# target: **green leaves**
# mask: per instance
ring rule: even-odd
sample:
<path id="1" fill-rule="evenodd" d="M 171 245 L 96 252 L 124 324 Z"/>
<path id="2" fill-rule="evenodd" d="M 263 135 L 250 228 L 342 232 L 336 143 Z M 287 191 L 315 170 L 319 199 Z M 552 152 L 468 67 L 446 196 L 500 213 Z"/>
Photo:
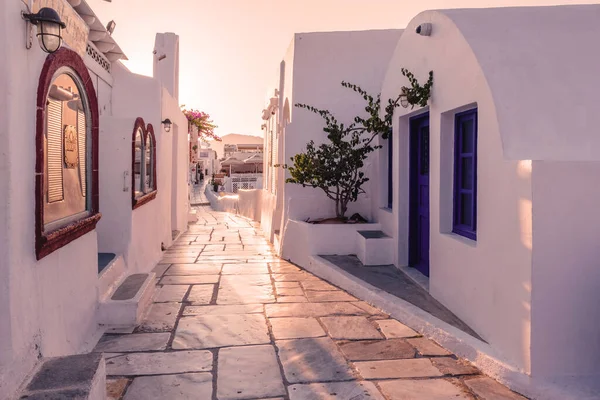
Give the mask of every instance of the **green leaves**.
<path id="1" fill-rule="evenodd" d="M 382 146 L 373 144 L 373 140 L 380 134 L 384 140 L 388 137 L 392 124 L 394 110 L 398 105 L 399 97 L 394 100 L 389 100 L 385 108 L 386 115 L 382 120 L 379 115 L 381 107 L 381 99 L 380 95 L 373 97 L 359 86 L 343 81 L 342 86 L 351 90 L 361 96 L 366 103 L 365 110 L 367 117 L 356 116 L 349 125 L 339 122 L 329 110 L 322 110 L 306 104 L 295 104 L 296 107 L 307 110 L 320 116 L 324 121 L 323 131 L 327 133 L 328 141 L 318 146 L 312 141 L 308 142 L 305 151 L 291 157 L 292 166 L 282 165 L 277 166 L 288 170 L 290 175 L 285 182 L 323 190 L 327 197 L 333 200 L 336 205 L 336 216 L 343 218 L 347 210 L 348 203 L 356 201 L 359 195 L 365 192 L 362 186 L 369 180 L 362 170 L 365 161 L 371 153 Z"/>
<path id="2" fill-rule="evenodd" d="M 403 67 L 401 71 L 403 75 L 408 79 L 411 85 L 411 89 L 405 86 L 402 87 L 402 94 L 406 96 L 408 103 L 413 106 L 418 105 L 421 107 L 426 107 L 431 94 L 430 92 L 433 84 L 433 71 L 429 71 L 429 77 L 426 83 L 422 87 L 412 73 Z"/>

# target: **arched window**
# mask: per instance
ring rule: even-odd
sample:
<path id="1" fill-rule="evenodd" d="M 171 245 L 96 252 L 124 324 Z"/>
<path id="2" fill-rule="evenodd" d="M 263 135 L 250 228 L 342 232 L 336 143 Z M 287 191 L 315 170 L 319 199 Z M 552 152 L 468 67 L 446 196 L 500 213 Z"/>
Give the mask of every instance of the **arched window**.
<path id="1" fill-rule="evenodd" d="M 97 100 L 91 79 L 82 59 L 73 51 L 63 48 L 47 57 L 40 76 L 37 101 L 36 133 L 36 256 L 38 260 L 95 228 L 96 223 L 100 219 L 98 195 L 98 124 L 99 120 Z"/>
<path id="2" fill-rule="evenodd" d="M 146 126 L 142 118 L 137 118 L 134 126 L 132 146 L 132 207 L 135 209 L 140 206 L 155 198 L 157 190 L 156 179 L 156 143 L 152 124 Z"/>

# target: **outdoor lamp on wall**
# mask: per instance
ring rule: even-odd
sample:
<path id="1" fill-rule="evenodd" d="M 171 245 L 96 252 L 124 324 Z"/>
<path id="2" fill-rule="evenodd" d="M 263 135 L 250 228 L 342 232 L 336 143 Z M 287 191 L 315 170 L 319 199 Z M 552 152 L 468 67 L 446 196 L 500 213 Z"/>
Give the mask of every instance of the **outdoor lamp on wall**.
<path id="1" fill-rule="evenodd" d="M 408 108 L 409 104 L 407 93 L 404 89 L 406 88 L 402 88 L 402 92 L 399 98 L 400 99 L 400 103 L 403 108 Z"/>
<path id="2" fill-rule="evenodd" d="M 172 124 L 171 120 L 168 118 L 160 122 L 165 125 L 164 126 L 165 132 L 170 132 Z"/>
<path id="3" fill-rule="evenodd" d="M 66 28 L 66 24 L 62 22 L 59 15 L 56 10 L 46 7 L 39 9 L 37 14 L 29 13 L 23 13 L 23 18 L 29 21 L 33 24 L 37 26 L 37 35 L 40 46 L 42 50 L 48 53 L 54 53 L 61 47 L 62 43 L 61 29 Z"/>

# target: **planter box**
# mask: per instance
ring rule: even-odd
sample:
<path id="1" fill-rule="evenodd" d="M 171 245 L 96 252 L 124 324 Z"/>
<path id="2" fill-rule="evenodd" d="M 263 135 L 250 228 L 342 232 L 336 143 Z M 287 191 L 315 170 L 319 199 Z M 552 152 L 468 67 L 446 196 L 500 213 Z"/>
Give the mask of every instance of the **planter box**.
<path id="1" fill-rule="evenodd" d="M 289 220 L 286 225 L 281 239 L 282 245 L 282 257 L 304 267 L 308 264 L 311 256 L 316 255 L 349 255 L 358 253 L 358 231 L 374 231 L 381 230 L 381 224 L 377 223 L 355 224 L 312 224 L 301 221 Z"/>

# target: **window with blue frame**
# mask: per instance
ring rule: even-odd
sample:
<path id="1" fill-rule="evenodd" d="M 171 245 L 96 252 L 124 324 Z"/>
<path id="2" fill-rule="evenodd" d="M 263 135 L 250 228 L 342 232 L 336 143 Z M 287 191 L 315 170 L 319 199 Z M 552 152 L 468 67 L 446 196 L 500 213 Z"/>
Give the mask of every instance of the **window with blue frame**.
<path id="1" fill-rule="evenodd" d="M 392 134 L 394 130 L 390 129 L 388 135 L 387 143 L 388 149 L 387 159 L 388 163 L 387 196 L 387 208 L 391 210 L 393 202 L 393 138 Z"/>
<path id="2" fill-rule="evenodd" d="M 473 109 L 468 111 L 456 114 L 455 121 L 454 156 L 454 199 L 453 222 L 453 232 L 457 234 L 476 241 L 477 215 L 477 109 Z"/>

